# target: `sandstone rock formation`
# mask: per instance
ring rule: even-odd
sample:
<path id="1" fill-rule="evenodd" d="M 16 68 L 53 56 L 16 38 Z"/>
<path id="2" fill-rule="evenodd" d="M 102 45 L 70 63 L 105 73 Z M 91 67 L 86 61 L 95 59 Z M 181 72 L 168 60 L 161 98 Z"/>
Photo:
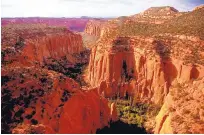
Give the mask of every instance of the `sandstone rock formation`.
<path id="1" fill-rule="evenodd" d="M 94 36 L 98 36 L 98 38 L 101 34 L 101 30 L 103 26 L 104 22 L 104 20 L 89 20 L 89 21 L 86 25 L 84 32 L 90 35 Z"/>
<path id="2" fill-rule="evenodd" d="M 204 8 L 198 8 L 190 12 L 182 13 L 171 7 L 154 7 L 133 16 L 125 16 L 103 22 L 99 20 L 90 21 L 87 25 L 84 33 L 76 34 L 64 28 L 52 27 L 40 24 L 30 25 L 10 25 L 3 27 L 2 34 L 2 108 L 2 127 L 4 133 L 94 133 L 99 129 L 109 125 L 109 123 L 118 120 L 116 106 L 118 99 L 131 99 L 129 108 L 136 103 L 140 104 L 142 109 L 146 108 L 151 113 L 152 110 L 160 113 L 151 115 L 150 131 L 156 133 L 204 133 L 204 114 L 203 109 L 204 85 Z M 89 58 L 89 64 L 87 70 L 81 71 L 82 66 Z M 138 114 L 131 117 L 136 117 L 142 127 L 143 120 Z M 85 50 L 84 46 L 91 49 L 90 58 L 88 57 L 89 51 Z M 92 45 L 85 45 L 85 38 Z M 108 107 L 108 99 L 112 103 Z M 147 104 L 152 105 L 149 110 Z M 85 82 L 80 80 L 85 77 Z M 91 38 L 96 36 L 96 40 Z M 135 112 L 140 111 L 135 108 Z"/>
<path id="3" fill-rule="evenodd" d="M 98 89 L 98 93 L 107 98 L 115 99 L 127 96 L 132 97 L 134 101 L 152 104 L 162 105 L 162 108 L 156 119 L 156 124 L 155 133 L 203 133 L 202 109 L 202 105 L 198 103 L 197 110 L 190 107 L 194 105 L 197 99 L 193 97 L 192 102 L 185 101 L 185 97 L 174 95 L 174 99 L 180 97 L 182 104 L 174 106 L 178 102 L 171 98 L 170 93 L 180 89 L 174 89 L 175 84 L 182 84 L 184 91 L 188 91 L 185 96 L 192 94 L 194 90 L 198 90 L 194 96 L 202 97 L 203 82 L 204 74 L 204 59 L 203 50 L 204 52 L 203 24 L 204 20 L 203 15 L 204 9 L 200 8 L 191 12 L 185 13 L 180 13 L 173 8 L 169 7 L 163 8 L 151 8 L 143 13 L 130 17 L 123 17 L 111 20 L 110 20 L 104 24 L 103 29 L 105 34 L 101 34 L 100 38 L 92 49 L 90 57 L 87 79 L 91 86 Z M 195 110 L 199 116 L 193 116 L 189 118 L 189 116 L 182 117 L 183 112 L 178 112 L 184 109 L 183 108 L 193 115 Z M 204 102 L 203 98 L 199 98 L 199 103 Z M 176 121 L 177 115 L 182 118 Z M 177 112 L 171 113 L 172 109 L 170 106 Z M 191 81 L 195 81 L 193 86 L 191 86 Z M 198 130 L 193 126 L 197 124 Z M 188 107 L 184 106 L 188 103 Z"/>
<path id="4" fill-rule="evenodd" d="M 9 56 L 9 53 L 6 53 L 8 50 L 12 50 L 14 52 L 20 52 L 18 58 L 14 57 L 13 59 L 17 59 L 16 61 L 20 62 L 24 61 L 34 63 L 34 62 L 42 64 L 47 58 L 52 58 L 56 59 L 60 58 L 65 57 L 70 61 L 72 62 L 76 62 L 76 61 L 73 56 L 73 54 L 78 54 L 83 51 L 82 41 L 82 37 L 79 35 L 73 33 L 63 28 L 57 28 L 59 29 L 49 27 L 45 25 L 22 25 L 24 26 L 18 25 L 13 25 L 15 26 L 10 25 L 10 26 L 3 27 L 2 34 L 2 43 L 3 47 L 2 48 L 5 53 L 4 56 L 6 61 L 10 61 L 7 58 L 12 60 L 12 56 Z M 10 38 L 10 40 L 6 39 Z M 12 30 L 9 29 L 12 28 Z"/>
<path id="5" fill-rule="evenodd" d="M 177 83 L 171 88 L 169 93 L 165 100 L 165 101 L 159 113 L 156 118 L 156 124 L 155 133 L 203 133 L 204 131 L 204 113 L 203 104 L 204 98 L 203 100 L 204 94 L 203 90 L 204 86 L 204 78 L 200 79 L 198 79 L 188 83 Z"/>
<path id="6" fill-rule="evenodd" d="M 111 111 L 107 100 L 99 95 L 96 89 L 89 89 L 89 91 L 81 88 L 79 84 L 72 79 L 61 74 L 61 70 L 68 69 L 70 73 L 73 69 L 78 70 L 74 65 L 79 62 L 83 63 L 80 57 L 85 57 L 81 54 L 84 49 L 82 45 L 82 37 L 63 28 L 51 27 L 44 25 L 12 25 L 10 26 L 3 27 L 2 38 L 2 88 L 2 133 L 95 133 L 97 129 L 102 128 L 105 126 L 109 125 L 109 121 L 113 118 L 115 111 L 113 107 Z M 50 66 L 44 65 L 45 64 L 50 64 Z M 56 63 L 58 64 L 56 68 Z"/>
<path id="7" fill-rule="evenodd" d="M 25 40 L 26 44 L 22 51 L 22 55 L 32 61 L 36 61 L 42 63 L 44 59 L 49 58 L 56 58 L 54 59 L 60 58 L 64 56 L 68 58 L 71 61 L 75 62 L 77 60 L 74 60 L 71 58 L 73 53 L 79 53 L 83 50 L 82 43 L 82 39 L 80 35 L 69 34 L 65 34 L 59 35 L 61 34 L 52 36 L 54 35 L 42 37 L 38 38 L 40 39 L 35 39 L 35 42 L 31 41 L 26 41 Z"/>
<path id="8" fill-rule="evenodd" d="M 166 6 L 164 7 L 152 7 L 139 14 L 133 15 L 130 19 L 137 22 L 156 24 L 161 24 L 172 19 L 173 18 L 181 15 L 184 13 L 181 13 L 176 9 L 172 7 Z"/>
<path id="9" fill-rule="evenodd" d="M 176 80 L 176 81 L 181 82 L 187 82 L 193 79 L 200 78 L 204 76 L 204 69 L 202 65 L 187 65 L 183 64 L 185 60 L 180 60 L 174 57 L 170 58 L 170 52 L 179 48 L 172 48 L 172 50 L 169 50 L 169 46 L 177 46 L 177 44 L 173 44 L 165 45 L 165 42 L 159 41 L 153 38 L 131 37 L 121 37 L 113 41 L 112 45 L 102 46 L 98 46 L 92 49 L 89 66 L 89 76 L 90 84 L 94 87 L 98 87 L 100 93 L 104 92 L 105 97 L 115 97 L 119 91 L 121 97 L 125 96 L 126 92 L 130 95 L 134 96 L 137 99 L 151 101 L 155 103 L 162 103 L 166 95 L 167 95 L 172 82 Z M 193 43 L 198 45 L 203 44 L 203 41 L 198 41 Z M 172 52 L 171 57 L 176 53 L 177 55 L 177 52 Z M 179 55 L 181 55 L 185 58 L 183 53 Z M 179 39 L 174 39 L 175 41 Z M 186 39 L 186 43 L 188 42 Z"/>
<path id="10" fill-rule="evenodd" d="M 32 128 L 32 125 L 36 125 L 33 130 L 34 133 L 40 131 L 42 133 L 95 133 L 97 129 L 107 125 L 111 117 L 110 112 L 110 108 L 108 107 L 108 103 L 106 99 L 100 97 L 96 90 L 83 91 L 75 81 L 71 79 L 59 74 L 55 72 L 42 69 L 38 69 L 29 67 L 25 68 L 20 66 L 19 68 L 9 69 L 3 69 L 2 74 L 2 81 L 3 79 L 2 88 L 2 128 L 3 132 L 23 133 L 27 133 L 28 128 Z M 40 126 L 43 130 L 37 130 Z M 19 131 L 19 126 L 22 128 Z M 15 130 L 11 129 L 15 128 Z M 25 126 L 21 125 L 24 124 Z M 32 133 L 31 131 L 28 132 Z"/>
<path id="11" fill-rule="evenodd" d="M 111 106 L 111 118 L 112 122 L 114 122 L 118 120 L 118 118 L 117 114 L 118 116 L 115 103 L 112 103 Z"/>

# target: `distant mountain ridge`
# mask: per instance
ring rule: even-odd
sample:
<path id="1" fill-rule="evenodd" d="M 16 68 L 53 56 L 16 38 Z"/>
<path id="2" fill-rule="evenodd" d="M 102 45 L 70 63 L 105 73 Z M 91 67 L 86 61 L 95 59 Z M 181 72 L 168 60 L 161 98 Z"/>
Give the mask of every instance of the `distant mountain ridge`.
<path id="1" fill-rule="evenodd" d="M 77 31 L 79 32 L 84 31 L 84 29 L 87 23 L 90 19 L 99 19 L 97 18 L 95 18 L 83 16 L 84 17 L 78 18 L 58 18 L 42 17 L 34 17 L 22 18 L 24 17 L 16 18 L 2 18 L 1 21 L 2 26 L 4 26 L 10 24 L 34 24 L 38 23 L 47 24 L 53 26 L 64 26 L 69 29 L 73 31 Z M 105 18 L 99 18 L 103 20 Z"/>

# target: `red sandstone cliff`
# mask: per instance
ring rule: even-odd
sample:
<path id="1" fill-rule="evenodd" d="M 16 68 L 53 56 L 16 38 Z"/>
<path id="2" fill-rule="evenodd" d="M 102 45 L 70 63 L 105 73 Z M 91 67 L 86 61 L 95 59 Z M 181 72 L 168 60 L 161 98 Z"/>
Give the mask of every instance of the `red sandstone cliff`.
<path id="1" fill-rule="evenodd" d="M 94 36 L 98 36 L 98 38 L 101 34 L 101 30 L 105 21 L 103 20 L 89 20 L 87 24 L 86 25 L 84 32 L 87 34 Z"/>
<path id="2" fill-rule="evenodd" d="M 28 68 L 18 67 L 20 68 L 6 69 L 2 69 L 2 80 L 3 78 L 2 87 L 2 131 L 7 132 L 12 131 L 12 133 L 95 133 L 97 129 L 106 126 L 111 118 L 111 113 L 106 99 L 102 98 L 98 95 L 97 91 L 93 90 L 87 91 L 83 91 L 75 81 L 60 74 L 55 72 L 42 69 L 27 67 Z M 32 130 L 30 129 L 35 128 Z"/>
<path id="3" fill-rule="evenodd" d="M 34 40 L 35 41 L 31 40 L 26 41 L 25 40 L 26 44 L 22 51 L 22 55 L 32 61 L 36 61 L 42 63 L 43 61 L 43 59 L 50 58 L 56 58 L 54 59 L 60 58 L 64 56 L 68 58 L 70 62 L 71 61 L 77 61 L 72 58 L 72 57 L 73 54 L 78 53 L 78 54 L 83 50 L 82 43 L 82 39 L 80 35 L 68 34 L 61 34 L 57 35 L 51 35 L 40 37 Z"/>
<path id="4" fill-rule="evenodd" d="M 101 97 L 95 89 L 90 89 L 89 91 L 80 88 L 80 85 L 73 80 L 59 73 L 63 70 L 72 67 L 73 71 L 73 65 L 77 62 L 82 62 L 80 57 L 84 57 L 80 54 L 84 49 L 82 45 L 82 37 L 63 28 L 53 27 L 49 27 L 45 25 L 12 25 L 10 26 L 3 27 L 2 46 L 2 54 L 3 56 L 2 61 L 3 65 L 2 70 L 2 133 L 95 133 L 97 129 L 108 126 L 110 120 L 115 118 L 115 108 L 110 109 L 108 102 L 105 98 Z M 53 69 L 49 70 L 42 66 L 46 63 L 50 64 L 51 61 L 51 66 Z M 54 69 L 59 72 L 53 72 Z M 70 71 L 68 69 L 67 76 Z"/>
<path id="5" fill-rule="evenodd" d="M 64 57 L 68 59 L 72 62 L 76 62 L 77 60 L 73 56 L 74 54 L 78 54 L 84 50 L 83 46 L 82 45 L 82 38 L 79 34 L 75 34 L 63 28 L 54 28 L 43 25 L 11 25 L 9 26 L 3 27 L 2 34 L 2 49 L 5 53 L 5 61 L 9 61 L 23 62 L 23 61 L 31 63 L 41 63 L 48 58 L 58 59 Z M 8 53 L 6 53 L 11 51 L 12 50 L 12 54 Z M 18 58 L 15 58 L 17 54 Z M 10 40 L 7 39 L 10 38 Z"/>
<path id="6" fill-rule="evenodd" d="M 49 58 L 61 60 L 64 55 L 68 61 L 77 62 L 77 59 L 74 55 L 79 53 L 83 50 L 81 36 L 72 33 L 62 28 L 45 28 L 45 26 L 37 26 L 40 30 L 34 27 L 31 32 L 24 28 L 16 32 L 13 31 L 11 36 L 7 32 L 3 38 L 3 79 L 2 94 L 4 110 L 3 123 L 3 127 L 6 132 L 11 129 L 13 133 L 95 133 L 96 129 L 106 126 L 110 120 L 115 121 L 117 118 L 116 106 L 112 103 L 110 108 L 107 101 L 104 97 L 112 98 L 130 96 L 134 101 L 151 104 L 153 103 L 163 106 L 156 118 L 156 126 L 153 131 L 156 133 L 203 133 L 203 102 L 204 54 L 203 7 L 188 13 L 178 13 L 178 11 L 170 7 L 162 8 L 151 8 L 141 14 L 131 17 L 122 17 L 105 22 L 102 28 L 98 28 L 100 24 L 91 24 L 87 26 L 87 33 L 100 37 L 94 46 L 91 51 L 90 60 L 87 75 L 87 81 L 91 86 L 88 91 L 80 88 L 72 79 L 62 76 L 58 73 L 41 68 L 31 66 L 36 65 L 32 62 L 43 63 Z M 16 43 L 16 39 L 7 40 L 11 37 L 18 37 L 19 33 L 23 38 Z M 8 102 L 12 104 L 11 108 L 7 106 Z"/>
<path id="7" fill-rule="evenodd" d="M 141 20 L 133 22 L 128 19 L 130 18 L 119 18 L 107 22 L 104 28 L 105 32 L 98 41 L 91 53 L 88 71 L 87 78 L 92 87 L 97 88 L 99 93 L 105 97 L 113 98 L 118 97 L 123 97 L 127 95 L 133 97 L 135 101 L 146 103 L 153 103 L 163 105 L 162 109 L 156 119 L 156 124 L 155 133 L 203 133 L 202 106 L 203 98 L 199 99 L 196 113 L 200 115 L 197 117 L 194 113 L 195 109 L 192 107 L 197 101 L 195 96 L 202 97 L 203 81 L 204 75 L 204 57 L 203 53 L 204 49 L 203 30 L 203 9 L 201 8 L 194 11 L 177 15 L 177 11 L 171 11 L 173 16 L 168 19 L 172 21 L 164 23 L 147 25 L 145 22 L 137 22 Z M 176 92 L 174 88 L 175 84 L 181 84 L 184 90 L 185 96 L 174 95 L 174 98 L 181 99 L 182 104 L 174 106 L 178 100 L 170 102 L 169 98 L 170 92 Z M 183 109 L 188 110 L 188 114 L 194 115 L 188 119 L 188 115 L 177 120 L 172 118 L 170 111 L 169 106 L 173 106 L 174 110 L 178 110 L 173 114 L 177 117 L 181 117 L 183 113 Z M 197 91 L 194 95 L 191 102 L 186 102 L 185 99 L 191 98 L 190 94 L 194 93 L 193 89 Z M 190 86 L 192 81 L 194 81 L 195 79 L 194 86 Z M 145 20 L 149 23 L 152 23 L 151 20 Z M 198 125 L 198 130 L 193 126 Z M 169 12 L 174 9 L 168 8 Z M 177 88 L 178 92 L 181 88 Z M 186 103 L 189 106 L 186 108 Z M 199 124 L 196 124 L 196 119 Z M 181 123 L 178 129 L 177 126 Z"/>
<path id="8" fill-rule="evenodd" d="M 106 97 L 110 97 L 114 96 L 119 92 L 121 96 L 125 96 L 126 91 L 137 99 L 152 101 L 155 103 L 161 103 L 164 101 L 164 97 L 168 94 L 170 85 L 174 81 L 183 82 L 187 82 L 193 79 L 200 78 L 204 76 L 204 69 L 202 65 L 193 66 L 192 64 L 187 65 L 183 63 L 185 62 L 176 58 L 168 58 L 169 56 L 165 59 L 165 55 L 169 55 L 169 50 L 168 46 L 160 44 L 162 42 L 157 41 L 153 38 L 131 37 L 122 37 L 115 40 L 116 44 L 112 46 L 98 46 L 93 49 L 90 57 L 89 70 L 89 76 L 90 84 L 94 87 L 98 87 L 100 93 L 104 92 Z M 198 41 L 193 43 L 196 45 L 204 44 L 203 41 Z M 139 48 L 140 44 L 144 47 Z"/>

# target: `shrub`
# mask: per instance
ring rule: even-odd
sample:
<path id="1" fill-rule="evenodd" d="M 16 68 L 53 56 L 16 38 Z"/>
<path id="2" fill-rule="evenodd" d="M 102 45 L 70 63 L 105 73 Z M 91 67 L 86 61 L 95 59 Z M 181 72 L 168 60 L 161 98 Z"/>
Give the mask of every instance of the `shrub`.
<path id="1" fill-rule="evenodd" d="M 138 126 L 138 127 L 142 127 L 145 121 L 146 121 L 147 115 L 156 116 L 156 115 L 159 111 L 160 107 L 154 106 L 156 105 L 151 105 L 140 103 L 135 104 L 134 106 L 129 106 L 131 105 L 127 104 L 126 103 L 127 100 L 119 100 L 118 102 L 117 100 L 117 105 L 116 105 L 118 113 L 118 115 L 122 120 L 127 122 L 129 124 L 134 124 Z"/>

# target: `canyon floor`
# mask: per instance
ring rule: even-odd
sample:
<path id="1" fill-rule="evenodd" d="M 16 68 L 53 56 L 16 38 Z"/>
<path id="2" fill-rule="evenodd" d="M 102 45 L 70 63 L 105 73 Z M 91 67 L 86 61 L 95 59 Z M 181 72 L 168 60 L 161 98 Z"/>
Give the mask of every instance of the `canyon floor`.
<path id="1" fill-rule="evenodd" d="M 122 16 L 117 18 L 105 19 L 59 19 L 28 18 L 2 19 L 3 24 L 1 35 L 1 129 L 1 133 L 16 133 L 20 134 L 39 133 L 57 134 L 80 133 L 99 133 L 103 134 L 108 133 L 157 133 L 155 134 L 170 133 L 174 134 L 179 133 L 204 133 L 204 22 L 204 6 L 196 7 L 193 11 L 185 12 L 180 12 L 176 9 L 172 7 L 167 6 L 165 7 L 152 7 L 141 13 L 130 16 Z"/>

